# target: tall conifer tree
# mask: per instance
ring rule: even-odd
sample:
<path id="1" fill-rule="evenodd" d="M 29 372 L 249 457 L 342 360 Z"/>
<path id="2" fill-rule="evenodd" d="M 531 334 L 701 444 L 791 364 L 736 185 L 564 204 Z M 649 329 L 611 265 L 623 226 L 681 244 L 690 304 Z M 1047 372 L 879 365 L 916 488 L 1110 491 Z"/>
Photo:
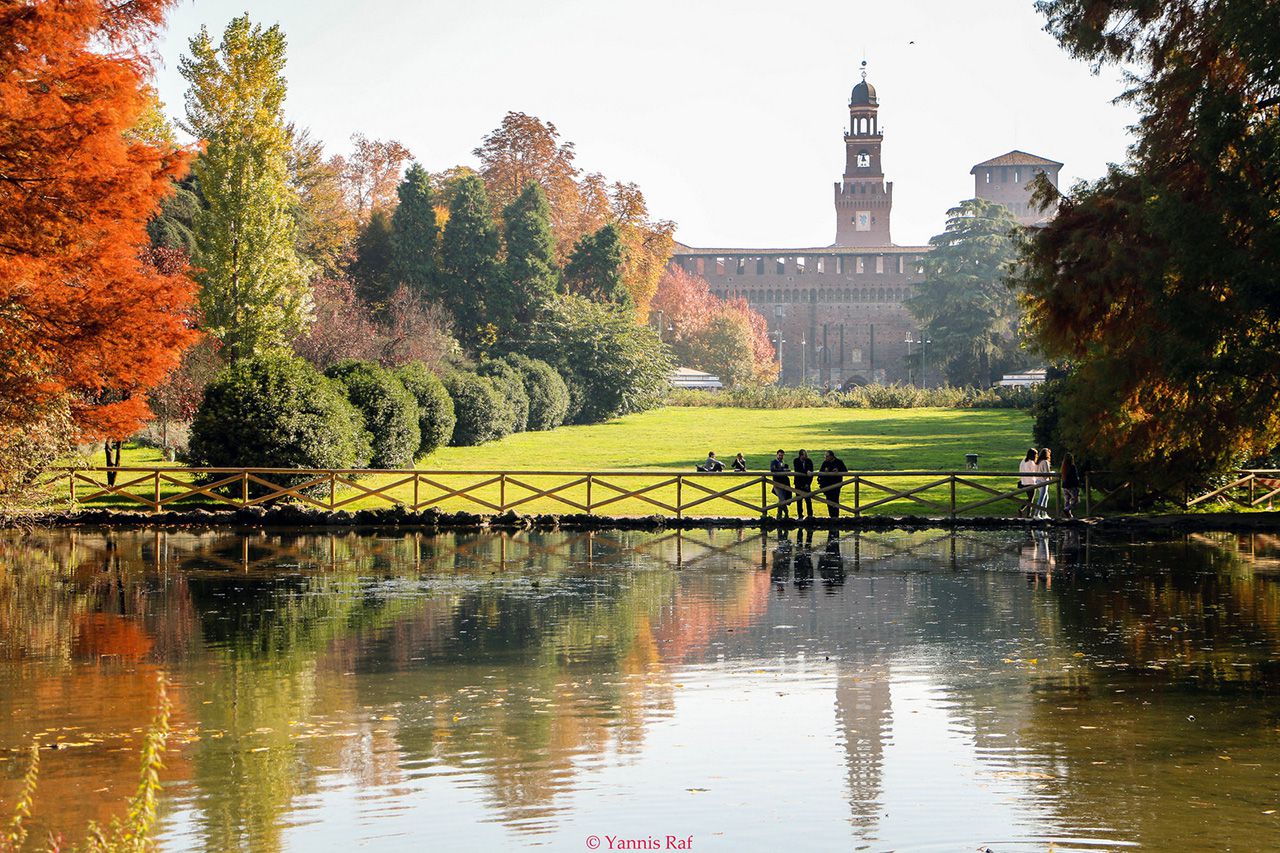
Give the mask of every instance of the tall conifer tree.
<path id="1" fill-rule="evenodd" d="M 633 307 L 631 295 L 625 285 L 623 273 L 624 251 L 619 230 L 615 224 L 610 223 L 591 234 L 586 235 L 577 242 L 564 271 L 565 278 L 570 292 L 600 302 L 609 302 L 626 307 Z"/>
<path id="2" fill-rule="evenodd" d="M 277 25 L 264 30 L 244 16 L 233 19 L 216 47 L 204 27 L 190 42 L 191 56 L 182 58 L 179 69 L 191 86 L 186 95 L 186 129 L 205 143 L 205 151 L 193 167 L 206 203 L 195 218 L 196 251 L 192 260 L 201 286 L 200 301 L 205 328 L 223 341 L 234 358 L 285 346 L 309 325 L 311 304 L 307 270 L 295 250 L 294 196 L 289 184 L 288 158 L 290 141 L 281 109 L 285 96 L 285 37 Z"/>
<path id="3" fill-rule="evenodd" d="M 506 296 L 512 303 L 514 321 L 521 323 L 532 321 L 561 289 L 561 274 L 556 259 L 556 242 L 550 220 L 550 206 L 540 186 L 531 180 L 503 213 L 507 254 L 505 269 Z"/>
<path id="4" fill-rule="evenodd" d="M 453 314 L 460 339 L 471 348 L 478 348 L 491 338 L 488 327 L 498 325 L 499 317 L 491 316 L 489 306 L 495 285 L 500 282 L 501 272 L 499 235 L 490 215 L 485 183 L 473 173 L 460 179 L 449 209 L 449 217 L 441 240 L 440 269 L 441 295 L 446 306 Z"/>
<path id="5" fill-rule="evenodd" d="M 429 172 L 415 162 L 410 166 L 397 190 L 399 203 L 392 217 L 392 245 L 394 269 L 399 282 L 408 287 L 416 296 L 435 296 L 435 284 L 438 229 Z"/>
<path id="6" fill-rule="evenodd" d="M 388 303 L 399 284 L 396 272 L 395 240 L 391 217 L 385 211 L 379 210 L 373 213 L 368 223 L 361 232 L 356 241 L 356 257 L 350 268 L 349 272 L 357 293 L 365 303 L 376 311 L 381 311 Z"/>

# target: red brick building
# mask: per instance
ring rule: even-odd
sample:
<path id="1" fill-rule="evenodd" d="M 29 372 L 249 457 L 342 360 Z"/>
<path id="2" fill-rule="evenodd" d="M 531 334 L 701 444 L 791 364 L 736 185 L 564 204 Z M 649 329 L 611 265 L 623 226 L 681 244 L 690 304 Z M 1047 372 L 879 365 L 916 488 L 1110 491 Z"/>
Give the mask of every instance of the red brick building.
<path id="1" fill-rule="evenodd" d="M 736 247 L 697 248 L 677 243 L 671 262 L 706 279 L 717 297 L 743 297 L 767 319 L 781 363 L 781 383 L 839 387 L 850 383 L 922 381 L 908 369 L 908 352 L 919 352 L 920 327 L 903 303 L 923 276 L 923 260 L 930 246 L 897 246 L 891 240 L 893 184 L 886 181 L 882 165 L 883 134 L 878 123 L 879 100 L 875 88 L 866 81 L 865 61 L 861 80 L 853 88 L 849 103 L 849 130 L 844 134 L 845 166 L 841 180 L 834 184 L 835 235 L 833 245 L 806 248 Z M 1026 182 L 1036 169 L 1049 171 L 1055 184 L 1061 164 L 1018 151 L 973 167 L 979 196 L 1027 207 Z M 927 385 L 939 380 L 926 348 L 924 363 Z M 989 166 L 1017 155 L 1035 162 Z"/>
<path id="2" fill-rule="evenodd" d="M 1030 184 L 1038 174 L 1045 173 L 1054 187 L 1058 186 L 1059 173 L 1064 164 L 1018 150 L 1014 150 L 995 158 L 977 164 L 970 170 L 975 180 L 974 197 L 996 201 L 1008 207 L 1024 226 L 1031 226 L 1051 216 L 1053 212 L 1052 208 L 1043 212 L 1031 206 Z"/>

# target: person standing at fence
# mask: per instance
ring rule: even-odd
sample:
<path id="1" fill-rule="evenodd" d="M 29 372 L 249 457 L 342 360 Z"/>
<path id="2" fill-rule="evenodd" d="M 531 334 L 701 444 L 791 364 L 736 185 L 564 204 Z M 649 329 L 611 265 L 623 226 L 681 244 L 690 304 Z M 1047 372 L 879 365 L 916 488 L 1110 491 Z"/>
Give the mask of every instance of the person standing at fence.
<path id="1" fill-rule="evenodd" d="M 1081 478 L 1072 453 L 1068 452 L 1064 457 L 1060 472 L 1063 495 L 1063 513 L 1067 519 L 1074 518 L 1074 510 L 1078 503 L 1081 484 Z"/>
<path id="2" fill-rule="evenodd" d="M 746 472 L 748 469 L 747 463 L 743 454 L 739 452 L 736 456 L 732 464 L 732 469 L 736 472 Z"/>
<path id="3" fill-rule="evenodd" d="M 788 505 L 791 498 L 790 477 L 785 473 L 791 471 L 785 460 L 785 451 L 779 448 L 770 464 L 773 486 L 772 492 L 778 498 L 777 515 L 778 519 L 789 517 Z"/>
<path id="4" fill-rule="evenodd" d="M 844 462 L 831 451 L 827 450 L 819 470 L 817 481 L 820 489 L 825 489 L 820 495 L 820 499 L 826 502 L 828 514 L 831 518 L 839 518 L 840 508 L 839 504 L 842 479 L 840 474 L 848 470 Z"/>
<path id="5" fill-rule="evenodd" d="M 1038 454 L 1035 448 L 1030 448 L 1019 465 L 1020 480 L 1018 484 L 1019 490 L 1036 485 L 1037 479 L 1034 475 L 1037 470 L 1037 458 Z M 1026 502 L 1019 508 L 1018 516 L 1023 518 L 1024 512 L 1029 518 L 1033 514 L 1032 509 L 1035 504 L 1035 491 L 1022 492 L 1021 498 Z"/>
<path id="6" fill-rule="evenodd" d="M 813 519 L 813 507 L 811 494 L 814 468 L 814 464 L 805 449 L 797 450 L 797 455 L 793 462 L 794 478 L 794 486 L 797 491 L 797 518 L 807 517 Z"/>
<path id="7" fill-rule="evenodd" d="M 1040 450 L 1036 460 L 1037 466 L 1037 472 L 1043 475 L 1035 479 L 1039 487 L 1036 493 L 1037 515 L 1041 518 L 1049 518 L 1047 508 L 1049 501 L 1049 485 L 1052 481 L 1050 477 L 1044 476 L 1052 473 L 1050 448 L 1045 447 Z"/>

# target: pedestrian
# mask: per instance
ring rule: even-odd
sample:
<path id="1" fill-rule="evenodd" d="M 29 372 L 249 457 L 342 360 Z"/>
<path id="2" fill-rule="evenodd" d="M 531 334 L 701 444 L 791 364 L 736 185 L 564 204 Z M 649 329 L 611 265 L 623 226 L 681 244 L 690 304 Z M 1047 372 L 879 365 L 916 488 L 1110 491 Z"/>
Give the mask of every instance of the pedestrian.
<path id="1" fill-rule="evenodd" d="M 842 478 L 839 474 L 848 470 L 844 462 L 831 451 L 827 450 L 819 470 L 819 474 L 817 479 L 821 495 L 820 499 L 826 503 L 828 513 L 831 518 L 839 518 L 840 510 L 839 504 Z"/>
<path id="2" fill-rule="evenodd" d="M 732 464 L 732 467 L 735 472 L 746 472 L 748 469 L 747 463 L 743 454 L 740 451 L 736 456 Z"/>
<path id="3" fill-rule="evenodd" d="M 791 471 L 785 460 L 785 451 L 779 448 L 770 464 L 770 470 L 773 475 L 772 479 L 773 485 L 773 494 L 778 498 L 777 513 L 777 519 L 789 517 L 789 511 L 788 506 L 791 499 L 790 477 L 785 473 Z"/>
<path id="4" fill-rule="evenodd" d="M 1064 457 L 1060 472 L 1064 500 L 1063 513 L 1068 518 L 1074 518 L 1074 510 L 1078 503 L 1081 485 L 1081 478 L 1072 453 L 1068 452 Z"/>
<path id="5" fill-rule="evenodd" d="M 1030 448 L 1019 465 L 1019 471 L 1020 477 L 1018 485 L 1020 491 L 1036 485 L 1036 477 L 1032 476 L 1037 470 L 1036 462 L 1038 454 L 1035 448 Z M 1030 489 L 1020 493 L 1019 499 L 1024 501 L 1018 512 L 1018 517 L 1023 517 L 1025 513 L 1029 518 L 1035 502 L 1034 490 Z"/>
<path id="6" fill-rule="evenodd" d="M 797 492 L 797 518 L 807 517 L 813 519 L 812 488 L 812 476 L 814 469 L 814 465 L 806 450 L 800 449 L 793 463 L 793 469 L 795 473 L 794 486 Z"/>
<path id="7" fill-rule="evenodd" d="M 1042 476 L 1037 478 L 1038 489 L 1037 496 L 1038 515 L 1042 518 L 1049 518 L 1047 507 L 1049 500 L 1049 483 L 1053 481 L 1047 475 L 1052 474 L 1051 459 L 1051 451 L 1047 447 L 1041 449 L 1037 457 L 1037 470 Z"/>
<path id="8" fill-rule="evenodd" d="M 703 472 L 709 472 L 716 473 L 724 471 L 724 464 L 718 460 L 714 451 L 709 451 L 707 458 L 702 466 L 698 466 L 696 470 Z"/>

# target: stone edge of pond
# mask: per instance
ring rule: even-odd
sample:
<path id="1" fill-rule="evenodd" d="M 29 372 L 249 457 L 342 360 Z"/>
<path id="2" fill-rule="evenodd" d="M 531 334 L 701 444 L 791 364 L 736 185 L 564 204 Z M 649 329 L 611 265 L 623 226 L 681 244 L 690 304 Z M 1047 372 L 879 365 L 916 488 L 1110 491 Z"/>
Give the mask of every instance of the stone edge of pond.
<path id="1" fill-rule="evenodd" d="M 952 528 L 968 529 L 1085 528 L 1124 530 L 1280 530 L 1280 512 L 1142 515 L 1063 520 L 1033 520 L 993 516 L 976 517 L 880 516 L 831 519 L 820 517 L 809 522 L 741 517 L 604 516 L 581 514 L 482 514 L 463 512 L 445 512 L 432 508 L 416 512 L 403 508 L 333 511 L 288 505 L 284 506 L 223 509 L 184 509 L 156 513 L 109 509 L 89 509 L 0 516 L 0 527 L 287 527 L 291 528 L 390 527 L 429 531 L 438 530 L 641 530 L 773 528 L 813 527 L 858 530 Z"/>

